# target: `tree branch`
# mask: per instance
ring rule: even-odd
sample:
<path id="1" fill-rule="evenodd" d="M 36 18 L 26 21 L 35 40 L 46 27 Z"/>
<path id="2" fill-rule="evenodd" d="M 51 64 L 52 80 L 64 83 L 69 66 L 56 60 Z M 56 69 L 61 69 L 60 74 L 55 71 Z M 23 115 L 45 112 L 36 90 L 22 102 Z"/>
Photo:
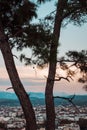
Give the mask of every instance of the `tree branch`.
<path id="1" fill-rule="evenodd" d="M 65 97 L 55 96 L 52 98 L 60 98 L 66 100 L 72 104 L 75 108 L 78 113 L 81 112 L 79 110 L 74 103 L 73 100 L 75 97 L 75 95 L 71 96 L 73 97 Z"/>
<path id="2" fill-rule="evenodd" d="M 79 4 L 78 6 L 76 5 L 77 6 L 74 5 L 74 9 L 72 5 L 72 7 L 70 6 L 71 7 L 66 7 L 68 8 L 68 12 L 67 12 L 64 14 L 63 15 L 62 19 L 64 19 L 70 16 L 71 14 L 80 13 L 80 10 L 85 8 L 83 7 Z M 76 3 L 72 3 L 74 4 Z"/>
<path id="3" fill-rule="evenodd" d="M 8 87 L 10 88 L 6 88 L 6 91 L 10 89 L 13 89 L 13 87 Z"/>
<path id="4" fill-rule="evenodd" d="M 13 54 L 14 57 L 18 59 L 18 57 L 17 56 Z"/>
<path id="5" fill-rule="evenodd" d="M 56 10 L 55 10 L 50 13 L 51 14 L 46 15 L 45 19 L 46 19 L 50 16 L 56 12 Z"/>
<path id="6" fill-rule="evenodd" d="M 50 79 L 48 80 L 55 81 L 60 81 L 61 79 L 68 80 L 66 81 L 70 82 L 69 78 L 73 80 L 71 76 L 66 76 L 68 77 L 59 77 L 55 79 L 48 78 Z M 47 79 L 47 77 L 45 75 L 44 77 Z"/>
<path id="7" fill-rule="evenodd" d="M 60 78 L 53 80 L 56 81 L 61 81 L 59 80 L 64 79 L 68 81 L 69 83 L 70 81 L 68 77 L 58 77 Z"/>

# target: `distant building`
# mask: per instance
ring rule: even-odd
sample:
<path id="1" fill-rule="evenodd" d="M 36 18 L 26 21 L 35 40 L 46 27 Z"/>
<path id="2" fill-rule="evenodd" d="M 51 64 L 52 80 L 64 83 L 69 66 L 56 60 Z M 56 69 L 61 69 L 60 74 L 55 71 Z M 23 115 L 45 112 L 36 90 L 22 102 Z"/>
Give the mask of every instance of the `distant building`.
<path id="1" fill-rule="evenodd" d="M 64 130 L 80 130 L 80 129 L 79 125 L 75 123 L 70 123 L 72 124 L 66 124 L 63 129 Z"/>

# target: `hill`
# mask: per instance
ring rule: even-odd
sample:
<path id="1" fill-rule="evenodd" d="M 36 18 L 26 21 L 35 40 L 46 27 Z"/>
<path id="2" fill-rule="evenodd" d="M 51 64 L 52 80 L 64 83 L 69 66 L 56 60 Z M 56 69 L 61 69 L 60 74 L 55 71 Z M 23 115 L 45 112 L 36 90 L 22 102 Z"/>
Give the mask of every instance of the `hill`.
<path id="1" fill-rule="evenodd" d="M 20 104 L 18 99 L 16 95 L 14 94 L 16 93 L 4 92 L 0 92 L 0 106 L 3 106 L 1 105 L 6 106 L 19 106 Z M 30 92 L 32 93 L 28 93 L 29 97 L 30 97 L 31 101 L 34 106 L 39 105 L 45 105 L 45 97 L 44 93 L 38 93 Z M 80 106 L 87 105 L 87 95 L 76 95 L 74 99 L 73 100 L 73 101 L 75 104 Z M 65 105 L 69 104 L 69 102 L 64 100 L 65 99 L 55 99 L 54 101 L 56 106 L 61 105 Z M 69 97 L 67 94 L 66 97 Z"/>

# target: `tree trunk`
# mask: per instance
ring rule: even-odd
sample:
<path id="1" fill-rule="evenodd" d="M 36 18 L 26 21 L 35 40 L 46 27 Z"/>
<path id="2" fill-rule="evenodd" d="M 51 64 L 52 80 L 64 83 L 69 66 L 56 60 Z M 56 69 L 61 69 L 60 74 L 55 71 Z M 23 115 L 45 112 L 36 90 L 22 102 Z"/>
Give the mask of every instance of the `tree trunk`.
<path id="1" fill-rule="evenodd" d="M 38 129 L 36 127 L 36 122 L 35 115 L 32 105 L 28 96 L 19 78 L 15 65 L 13 60 L 13 56 L 11 52 L 10 46 L 7 40 L 6 39 L 6 38 L 2 30 L 2 26 L 0 26 L 0 47 L 4 60 L 7 71 L 12 84 L 12 86 L 19 100 L 23 110 L 26 121 L 26 130 L 34 130 Z"/>
<path id="2" fill-rule="evenodd" d="M 45 98 L 46 106 L 46 111 L 47 119 L 46 126 L 46 130 L 55 130 L 55 110 L 54 106 L 53 93 L 53 89 L 55 78 L 56 69 L 57 61 L 57 49 L 59 41 L 60 33 L 61 26 L 62 20 L 63 10 L 65 5 L 67 1 L 68 0 L 58 0 L 57 10 L 55 18 L 54 29 L 54 33 L 53 31 L 54 37 L 52 45 L 51 43 L 50 55 L 49 70 L 48 78 L 47 80 L 45 94 L 46 100 Z"/>

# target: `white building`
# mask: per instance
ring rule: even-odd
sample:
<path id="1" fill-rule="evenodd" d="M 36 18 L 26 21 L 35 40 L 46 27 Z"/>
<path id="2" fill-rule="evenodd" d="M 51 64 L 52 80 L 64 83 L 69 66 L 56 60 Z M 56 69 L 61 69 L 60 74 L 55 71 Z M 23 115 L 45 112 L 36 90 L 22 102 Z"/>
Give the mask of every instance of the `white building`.
<path id="1" fill-rule="evenodd" d="M 66 124 L 63 130 L 80 130 L 80 129 L 79 125 L 75 123 L 70 123 L 72 124 Z"/>

